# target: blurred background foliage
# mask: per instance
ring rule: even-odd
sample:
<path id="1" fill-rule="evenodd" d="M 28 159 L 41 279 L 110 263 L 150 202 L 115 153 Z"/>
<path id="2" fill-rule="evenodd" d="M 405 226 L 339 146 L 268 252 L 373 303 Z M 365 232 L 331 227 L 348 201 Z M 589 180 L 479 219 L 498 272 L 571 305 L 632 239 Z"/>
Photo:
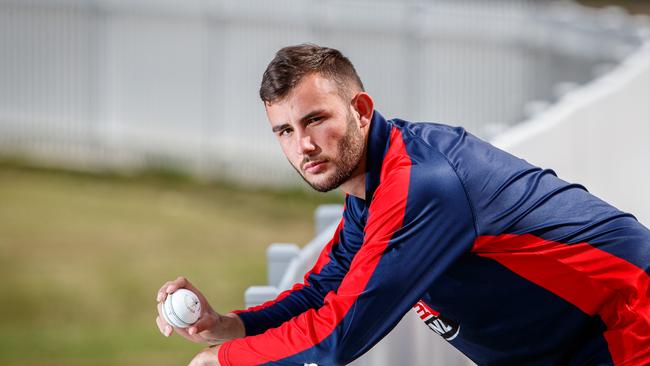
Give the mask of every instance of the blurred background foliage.
<path id="1" fill-rule="evenodd" d="M 578 0 L 577 2 L 587 6 L 597 7 L 618 6 L 624 8 L 632 14 L 639 14 L 650 15 L 650 0 L 621 0 L 617 1 L 607 0 Z"/>

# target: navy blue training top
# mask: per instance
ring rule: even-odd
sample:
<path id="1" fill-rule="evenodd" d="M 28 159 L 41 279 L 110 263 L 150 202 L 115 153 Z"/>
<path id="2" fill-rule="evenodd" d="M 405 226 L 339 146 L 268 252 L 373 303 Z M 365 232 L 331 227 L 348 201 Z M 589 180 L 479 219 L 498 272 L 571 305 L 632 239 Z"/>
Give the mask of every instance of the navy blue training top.
<path id="1" fill-rule="evenodd" d="M 479 365 L 650 365 L 650 231 L 629 214 L 624 213 L 587 192 L 584 187 L 560 180 L 553 171 L 536 167 L 481 140 L 462 129 L 439 124 L 386 120 L 375 110 L 370 127 L 367 156 L 366 199 L 346 196 L 344 214 L 336 232 L 303 282 L 264 304 L 237 312 L 245 324 L 247 337 L 225 342 L 218 352 L 221 365 L 286 364 L 316 363 L 321 365 L 346 364 L 363 354 L 389 332 L 412 307 L 436 337 L 440 335 Z"/>

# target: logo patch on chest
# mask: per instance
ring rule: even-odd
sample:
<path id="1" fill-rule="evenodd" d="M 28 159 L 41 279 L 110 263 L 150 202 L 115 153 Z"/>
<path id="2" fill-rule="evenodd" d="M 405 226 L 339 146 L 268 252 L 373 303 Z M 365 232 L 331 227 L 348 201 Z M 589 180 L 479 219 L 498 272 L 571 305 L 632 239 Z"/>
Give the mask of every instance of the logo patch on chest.
<path id="1" fill-rule="evenodd" d="M 431 308 L 420 299 L 413 307 L 420 318 L 430 329 L 444 338 L 445 340 L 450 341 L 454 339 L 459 333 L 460 329 L 460 325 L 452 320 L 446 318 L 436 311 Z"/>

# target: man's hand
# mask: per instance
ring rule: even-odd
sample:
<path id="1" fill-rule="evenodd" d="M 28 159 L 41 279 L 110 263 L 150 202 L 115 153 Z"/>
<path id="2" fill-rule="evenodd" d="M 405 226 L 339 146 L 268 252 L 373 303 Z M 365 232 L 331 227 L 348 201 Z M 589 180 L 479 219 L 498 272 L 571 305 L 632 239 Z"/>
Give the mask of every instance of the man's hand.
<path id="1" fill-rule="evenodd" d="M 203 350 L 198 354 L 194 357 L 188 366 L 219 366 L 218 353 L 218 346 L 216 347 L 210 347 Z"/>
<path id="2" fill-rule="evenodd" d="M 172 334 L 174 330 L 180 335 L 189 340 L 196 343 L 206 343 L 212 345 L 220 344 L 228 340 L 238 338 L 245 336 L 245 331 L 243 323 L 237 315 L 233 314 L 221 315 L 214 311 L 201 292 L 197 289 L 184 277 L 178 277 L 176 280 L 167 282 L 160 288 L 157 294 L 157 303 L 158 315 L 156 319 L 157 326 L 162 334 L 168 337 Z M 195 293 L 198 297 L 201 304 L 201 313 L 197 322 L 190 327 L 185 329 L 173 327 L 165 321 L 162 315 L 162 304 L 168 295 L 181 288 L 185 288 Z"/>

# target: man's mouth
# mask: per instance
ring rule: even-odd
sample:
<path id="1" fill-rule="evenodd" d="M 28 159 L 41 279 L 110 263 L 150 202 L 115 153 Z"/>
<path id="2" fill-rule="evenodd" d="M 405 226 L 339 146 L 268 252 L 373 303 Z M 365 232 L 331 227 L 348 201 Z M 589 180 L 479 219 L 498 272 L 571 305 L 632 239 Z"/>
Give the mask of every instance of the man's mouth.
<path id="1" fill-rule="evenodd" d="M 319 160 L 317 161 L 312 161 L 308 162 L 303 165 L 303 171 L 307 173 L 314 174 L 319 172 L 323 170 L 325 165 L 324 164 L 328 161 L 324 160 Z"/>

